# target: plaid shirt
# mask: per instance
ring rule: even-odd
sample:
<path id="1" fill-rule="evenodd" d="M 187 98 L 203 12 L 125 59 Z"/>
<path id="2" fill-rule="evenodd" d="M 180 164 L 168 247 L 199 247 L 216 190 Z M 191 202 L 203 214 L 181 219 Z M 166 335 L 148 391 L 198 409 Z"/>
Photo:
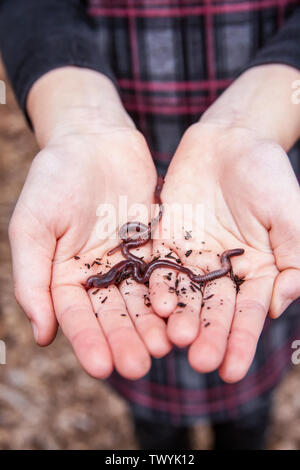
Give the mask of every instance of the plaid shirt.
<path id="1" fill-rule="evenodd" d="M 185 130 L 198 119 L 206 109 L 244 68 L 265 63 L 284 63 L 300 69 L 300 0 L 90 0 L 85 2 L 75 0 L 0 0 L 0 42 L 6 67 L 20 104 L 25 113 L 26 96 L 33 82 L 50 69 L 69 64 L 96 69 L 112 78 L 115 82 L 126 109 L 145 136 L 157 166 L 164 173 Z M 198 374 L 188 364 L 186 350 L 175 348 L 163 359 L 153 359 L 152 368 L 146 377 L 133 382 L 122 378 L 115 372 L 108 381 L 130 403 L 135 416 L 154 421 L 163 421 L 177 425 L 188 425 L 200 420 L 225 422 L 263 409 L 273 390 L 291 363 L 291 341 L 300 338 L 299 301 L 291 306 L 282 317 L 275 321 L 267 320 L 251 367 L 246 377 L 237 384 L 224 384 L 216 372 L 208 374 Z M 300 146 L 298 142 L 289 154 L 295 171 L 300 173 Z M 22 47 L 17 39 L 22 32 Z"/>
<path id="2" fill-rule="evenodd" d="M 124 106 L 146 138 L 155 161 L 161 171 L 165 171 L 185 129 L 199 119 L 201 115 L 241 70 L 249 64 L 259 50 L 284 22 L 285 17 L 290 15 L 300 2 L 293 0 L 263 0 L 257 1 L 219 0 L 116 0 L 88 0 L 88 11 L 97 29 L 98 42 L 105 63 L 109 64 L 117 83 Z M 287 60 L 282 52 L 282 61 Z M 261 61 L 258 56 L 254 64 Z M 300 14 L 298 26 L 300 32 Z M 300 69 L 300 56 L 298 64 Z"/>

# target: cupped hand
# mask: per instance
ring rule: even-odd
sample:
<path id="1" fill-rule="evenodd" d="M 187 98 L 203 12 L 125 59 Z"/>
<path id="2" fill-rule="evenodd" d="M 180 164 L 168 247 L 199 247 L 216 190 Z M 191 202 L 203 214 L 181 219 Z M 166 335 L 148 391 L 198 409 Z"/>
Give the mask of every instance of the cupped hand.
<path id="1" fill-rule="evenodd" d="M 13 260 L 14 281 L 16 298 L 31 321 L 36 340 L 41 345 L 48 345 L 55 336 L 58 322 L 66 336 L 70 341 L 81 364 L 91 375 L 101 378 L 107 377 L 115 366 L 121 375 L 133 379 L 143 376 L 149 369 L 151 362 L 150 355 L 160 357 L 169 351 L 170 344 L 167 338 L 165 322 L 154 314 L 149 302 L 145 302 L 148 292 L 147 287 L 131 282 L 101 290 L 90 289 L 87 293 L 83 286 L 89 275 L 106 270 L 120 258 L 120 253 L 106 258 L 106 252 L 117 244 L 117 239 L 99 238 L 97 209 L 103 204 L 109 204 L 117 210 L 120 196 L 127 197 L 127 204 L 141 203 L 148 207 L 153 201 L 153 195 L 156 182 L 156 173 L 144 139 L 136 130 L 124 128 L 109 128 L 94 134 L 81 134 L 63 136 L 49 143 L 35 158 L 11 220 L 9 231 Z M 150 257 L 150 245 L 140 250 L 139 256 Z"/>
<path id="2" fill-rule="evenodd" d="M 220 256 L 223 251 L 235 248 L 244 248 L 245 254 L 231 259 L 234 273 L 242 282 L 238 288 L 229 275 L 206 284 L 202 292 L 193 286 L 188 276 L 165 269 L 155 270 L 150 280 L 150 297 L 154 309 L 161 317 L 168 317 L 167 329 L 170 340 L 179 347 L 191 345 L 189 349 L 189 362 L 194 369 L 204 373 L 218 369 L 221 376 L 225 381 L 234 382 L 243 378 L 249 369 L 254 356 L 258 340 L 268 313 L 274 318 L 279 316 L 291 302 L 300 295 L 300 195 L 299 186 L 286 154 L 274 141 L 260 138 L 254 131 L 244 128 L 225 128 L 200 122 L 191 127 L 184 135 L 168 171 L 162 195 L 163 204 L 169 208 L 167 221 L 163 215 L 161 238 L 154 241 L 154 253 L 158 256 L 176 259 L 196 273 L 204 273 L 220 268 Z M 193 215 L 184 220 L 181 237 L 163 236 L 171 216 L 179 221 L 183 204 L 189 204 L 194 210 Z M 202 220 L 195 210 L 197 204 L 202 204 L 204 211 L 203 234 L 199 235 Z M 193 226 L 196 231 L 186 232 L 186 222 L 189 227 Z"/>

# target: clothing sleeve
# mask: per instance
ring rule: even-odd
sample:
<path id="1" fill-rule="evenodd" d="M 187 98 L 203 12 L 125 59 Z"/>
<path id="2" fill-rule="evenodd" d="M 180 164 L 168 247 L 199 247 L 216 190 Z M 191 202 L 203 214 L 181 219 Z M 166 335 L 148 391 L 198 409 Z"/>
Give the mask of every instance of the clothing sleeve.
<path id="1" fill-rule="evenodd" d="M 81 0 L 0 0 L 0 48 L 5 67 L 18 101 L 26 116 L 26 98 L 29 91 L 34 82 L 50 70 L 60 67 L 70 65 L 89 68 L 100 72 L 115 81 L 107 60 L 98 43 L 96 35 L 85 9 L 85 2 Z"/>
<path id="2" fill-rule="evenodd" d="M 300 70 L 300 7 L 298 7 L 291 16 L 263 48 L 259 50 L 255 57 L 240 72 L 241 73 L 252 67 L 258 66 L 258 65 L 278 63 L 288 65 Z"/>

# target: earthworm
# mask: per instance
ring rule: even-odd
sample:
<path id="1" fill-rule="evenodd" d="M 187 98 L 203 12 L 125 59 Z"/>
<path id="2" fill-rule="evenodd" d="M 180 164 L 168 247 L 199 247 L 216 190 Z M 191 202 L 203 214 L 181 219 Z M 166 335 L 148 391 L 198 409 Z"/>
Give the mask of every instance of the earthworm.
<path id="1" fill-rule="evenodd" d="M 146 269 L 142 270 L 139 265 L 135 260 L 129 259 L 124 260 L 118 263 L 114 266 L 106 273 L 102 275 L 98 275 L 90 276 L 87 281 L 86 286 L 87 289 L 92 287 L 96 288 L 107 287 L 110 285 L 115 283 L 121 275 L 127 274 L 131 274 L 134 280 L 140 283 L 144 283 L 148 282 L 153 271 L 158 268 L 166 268 L 173 269 L 188 275 L 192 282 L 200 283 L 203 284 L 224 276 L 230 272 L 231 268 L 230 257 L 237 256 L 244 254 L 244 249 L 231 249 L 223 252 L 220 258 L 221 262 L 221 269 L 215 270 L 206 274 L 200 275 L 196 275 L 188 268 L 168 260 L 155 260 L 146 265 Z"/>
<path id="2" fill-rule="evenodd" d="M 119 230 L 119 237 L 121 238 L 122 242 L 107 253 L 108 256 L 112 255 L 121 248 L 127 247 L 128 248 L 134 248 L 139 247 L 147 243 L 151 237 L 155 228 L 161 219 L 163 212 L 163 206 L 161 200 L 160 195 L 164 181 L 162 176 L 159 175 L 158 177 L 154 195 L 155 202 L 159 207 L 159 212 L 157 216 L 151 220 L 151 221 L 148 225 L 142 224 L 144 223 L 134 221 L 125 223 Z M 127 254 L 123 253 L 126 259 L 130 254 L 134 260 L 138 259 L 126 251 Z M 130 237 L 129 234 L 133 232 L 134 235 Z"/>
<path id="3" fill-rule="evenodd" d="M 196 275 L 188 268 L 168 260 L 153 260 L 148 264 L 133 254 L 128 250 L 145 245 L 150 239 L 155 228 L 161 219 L 163 212 L 163 206 L 160 197 L 163 181 L 162 177 L 159 177 L 155 191 L 155 203 L 159 205 L 159 214 L 147 225 L 140 222 L 128 222 L 121 227 L 119 231 L 119 236 L 122 242 L 106 254 L 111 255 L 120 249 L 125 259 L 119 262 L 104 274 L 97 274 L 89 277 L 85 285 L 85 289 L 107 287 L 112 284 L 117 284 L 123 279 L 129 275 L 136 281 L 140 283 L 144 283 L 148 282 L 153 271 L 158 268 L 166 268 L 173 269 L 188 275 L 192 282 L 203 284 L 224 276 L 231 271 L 231 266 L 230 257 L 237 256 L 244 254 L 244 250 L 239 248 L 225 251 L 221 254 L 220 260 L 221 262 L 221 268 L 203 275 Z M 130 232 L 135 234 L 130 236 Z"/>

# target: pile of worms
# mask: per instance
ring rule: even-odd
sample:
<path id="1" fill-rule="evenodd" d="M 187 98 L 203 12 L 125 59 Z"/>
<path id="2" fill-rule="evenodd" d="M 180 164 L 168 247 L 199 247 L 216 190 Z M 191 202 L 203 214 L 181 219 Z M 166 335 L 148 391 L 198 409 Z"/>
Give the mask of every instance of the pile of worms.
<path id="1" fill-rule="evenodd" d="M 154 230 L 162 218 L 163 210 L 163 205 L 160 196 L 164 179 L 159 175 L 154 196 L 155 202 L 159 208 L 159 212 L 157 216 L 151 220 L 148 225 L 143 224 L 140 222 L 127 222 L 119 229 L 119 236 L 122 242 L 107 253 L 108 257 L 120 249 L 124 259 L 113 266 L 106 273 L 93 275 L 88 278 L 85 285 L 85 289 L 96 288 L 105 288 L 113 284 L 117 285 L 123 280 L 130 276 L 135 282 L 146 284 L 149 280 L 151 275 L 155 269 L 162 268 L 169 268 L 186 274 L 192 282 L 201 285 L 222 277 L 230 273 L 232 277 L 232 268 L 230 258 L 234 256 L 238 256 L 243 254 L 245 250 L 238 248 L 225 251 L 220 255 L 221 268 L 202 275 L 196 275 L 190 269 L 172 261 L 164 259 L 155 259 L 148 263 L 131 253 L 130 249 L 138 248 L 146 244 L 151 238 Z M 233 275 L 233 278 L 237 277 Z"/>

